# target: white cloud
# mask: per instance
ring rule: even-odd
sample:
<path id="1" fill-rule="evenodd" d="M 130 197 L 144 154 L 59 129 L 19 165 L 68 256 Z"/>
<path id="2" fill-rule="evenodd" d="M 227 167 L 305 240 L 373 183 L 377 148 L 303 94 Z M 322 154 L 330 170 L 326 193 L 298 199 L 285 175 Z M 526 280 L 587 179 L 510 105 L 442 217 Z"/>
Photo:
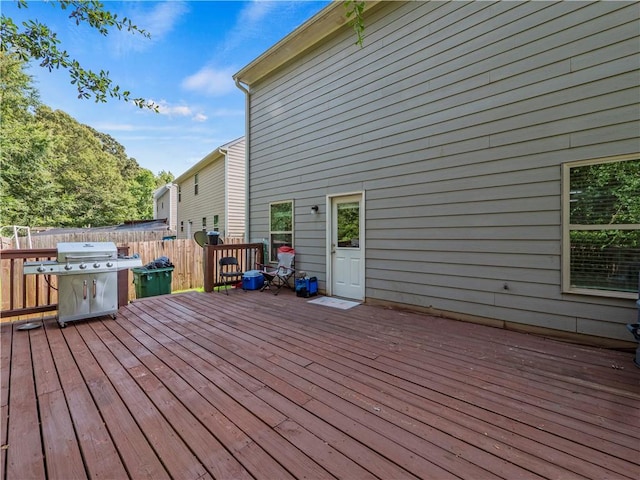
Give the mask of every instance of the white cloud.
<path id="1" fill-rule="evenodd" d="M 207 116 L 201 113 L 198 113 L 191 119 L 197 122 L 203 122 L 207 120 L 208 118 Z"/>
<path id="2" fill-rule="evenodd" d="M 193 113 L 191 107 L 184 105 L 170 105 L 167 101 L 163 100 L 157 101 L 150 99 L 149 101 L 154 104 L 157 108 L 159 114 L 163 115 L 172 116 L 191 116 Z"/>
<path id="3" fill-rule="evenodd" d="M 186 2 L 178 1 L 172 1 L 170 2 L 164 2 L 156 4 L 154 8 L 149 13 L 143 22 L 144 28 L 150 32 L 153 38 L 160 39 L 164 37 L 167 33 L 171 32 L 176 24 L 184 14 L 188 13 L 189 9 Z"/>
<path id="4" fill-rule="evenodd" d="M 252 27 L 260 22 L 275 8 L 275 3 L 267 1 L 254 1 L 247 3 L 249 4 L 240 12 L 238 24 Z"/>
<path id="5" fill-rule="evenodd" d="M 187 90 L 194 91 L 209 96 L 220 96 L 234 91 L 236 87 L 231 76 L 235 73 L 235 67 L 228 67 L 223 69 L 217 70 L 210 67 L 203 67 L 201 70 L 183 80 L 182 87 Z"/>
<path id="6" fill-rule="evenodd" d="M 140 34 L 133 34 L 125 29 L 121 31 L 114 30 L 109 36 L 112 43 L 112 50 L 119 56 L 132 51 L 141 52 L 148 50 L 156 43 L 172 32 L 183 16 L 189 11 L 188 2 L 178 1 L 158 2 L 160 3 L 143 2 L 132 4 L 136 7 L 126 16 L 132 19 L 137 27 L 151 34 L 149 39 Z M 147 8 L 150 4 L 152 8 Z"/>
<path id="7" fill-rule="evenodd" d="M 149 98 L 148 101 L 157 107 L 158 114 L 169 117 L 185 117 L 197 122 L 203 122 L 209 118 L 203 113 L 202 108 L 191 106 L 184 104 L 172 104 L 165 100 L 157 101 Z M 111 131 L 126 131 L 149 130 L 149 127 L 131 124 L 102 122 L 97 124 L 94 128 Z M 152 130 L 158 130 L 157 126 L 152 128 Z M 168 129 L 175 127 L 165 127 Z M 147 111 L 146 113 L 151 113 L 151 111 Z"/>
<path id="8" fill-rule="evenodd" d="M 173 106 L 173 107 L 166 105 L 162 105 L 164 106 L 160 106 L 160 113 L 163 114 L 175 115 L 178 116 L 191 117 L 194 113 L 191 107 L 186 106 L 182 105 Z"/>
<path id="9" fill-rule="evenodd" d="M 223 53 L 232 52 L 249 40 L 257 35 L 263 35 L 265 27 L 265 19 L 273 11 L 276 6 L 276 2 L 262 1 L 258 1 L 254 0 L 246 5 L 239 14 L 235 24 L 226 35 L 222 49 Z"/>

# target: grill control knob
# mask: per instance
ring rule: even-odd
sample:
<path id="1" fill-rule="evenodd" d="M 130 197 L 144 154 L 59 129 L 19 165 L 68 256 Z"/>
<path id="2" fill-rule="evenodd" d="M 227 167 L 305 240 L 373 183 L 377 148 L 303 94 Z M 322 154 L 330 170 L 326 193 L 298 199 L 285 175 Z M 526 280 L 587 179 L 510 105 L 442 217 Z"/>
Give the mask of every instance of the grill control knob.
<path id="1" fill-rule="evenodd" d="M 83 270 L 87 268 L 87 265 L 83 263 L 82 262 L 79 266 L 79 268 Z"/>
<path id="2" fill-rule="evenodd" d="M 39 265 L 41 266 L 37 267 L 37 271 L 40 272 L 45 272 L 46 270 L 46 269 L 43 265 Z"/>
<path id="3" fill-rule="evenodd" d="M 64 268 L 66 271 L 67 269 L 67 271 L 72 269 L 72 266 L 68 263 L 67 263 Z"/>
<path id="4" fill-rule="evenodd" d="M 113 263 L 111 262 L 107 262 L 106 265 L 108 268 L 112 267 L 113 265 Z"/>
<path id="5" fill-rule="evenodd" d="M 101 265 L 97 262 L 93 264 L 93 267 L 96 268 L 100 268 Z"/>

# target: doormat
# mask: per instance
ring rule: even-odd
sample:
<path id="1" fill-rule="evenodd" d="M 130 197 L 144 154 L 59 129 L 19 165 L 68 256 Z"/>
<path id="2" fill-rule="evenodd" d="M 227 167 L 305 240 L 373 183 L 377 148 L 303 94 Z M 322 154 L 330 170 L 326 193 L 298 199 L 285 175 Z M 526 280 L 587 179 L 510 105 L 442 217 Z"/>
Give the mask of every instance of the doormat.
<path id="1" fill-rule="evenodd" d="M 313 300 L 309 300 L 308 303 L 316 304 L 344 310 L 346 310 L 356 306 L 360 304 L 359 302 L 344 300 L 333 297 L 319 297 Z"/>

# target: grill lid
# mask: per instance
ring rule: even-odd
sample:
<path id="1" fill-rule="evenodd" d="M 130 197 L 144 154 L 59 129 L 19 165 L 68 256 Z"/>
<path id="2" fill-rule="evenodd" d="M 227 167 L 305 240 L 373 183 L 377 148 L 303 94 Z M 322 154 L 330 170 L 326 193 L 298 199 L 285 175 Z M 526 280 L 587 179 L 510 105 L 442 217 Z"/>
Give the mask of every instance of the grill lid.
<path id="1" fill-rule="evenodd" d="M 76 262 L 89 260 L 108 259 L 117 259 L 117 248 L 114 242 L 70 242 L 66 243 L 58 243 L 57 248 L 57 261 L 62 263 L 69 262 Z"/>

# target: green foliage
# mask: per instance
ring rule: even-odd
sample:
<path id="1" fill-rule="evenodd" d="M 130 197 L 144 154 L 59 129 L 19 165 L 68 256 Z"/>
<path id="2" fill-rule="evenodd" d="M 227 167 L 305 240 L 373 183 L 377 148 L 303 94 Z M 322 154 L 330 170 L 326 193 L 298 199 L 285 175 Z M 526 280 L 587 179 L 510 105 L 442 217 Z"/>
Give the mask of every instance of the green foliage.
<path id="1" fill-rule="evenodd" d="M 138 168 L 135 176 L 131 177 L 131 181 L 129 184 L 129 192 L 134 200 L 133 206 L 135 207 L 136 214 L 136 218 L 153 218 L 153 202 L 148 200 L 153 198 L 153 193 L 156 188 L 156 178 L 150 170 Z"/>
<path id="2" fill-rule="evenodd" d="M 175 176 L 170 172 L 166 172 L 163 170 L 157 174 L 156 179 L 156 188 L 166 185 L 173 182 L 175 180 Z"/>
<path id="3" fill-rule="evenodd" d="M 283 202 L 281 203 L 277 203 L 271 204 L 270 213 L 270 230 L 276 232 L 287 232 L 292 231 L 293 219 L 292 202 Z"/>
<path id="4" fill-rule="evenodd" d="M 49 173 L 44 166 L 44 161 L 48 153 L 50 142 L 47 132 L 33 120 L 32 112 L 40 106 L 37 93 L 31 85 L 31 78 L 23 71 L 21 62 L 7 57 L 0 53 L 0 163 L 1 167 L 0 184 L 2 195 L 0 218 L 11 217 L 12 224 L 25 225 L 31 213 L 37 211 L 40 217 L 45 217 L 50 203 L 45 200 L 38 202 L 38 198 L 49 197 L 48 181 Z"/>
<path id="5" fill-rule="evenodd" d="M 354 239 L 359 239 L 360 215 L 359 202 L 353 202 L 351 203 L 342 203 L 338 205 L 337 218 L 337 238 L 340 246 L 351 246 Z"/>
<path id="6" fill-rule="evenodd" d="M 571 201 L 571 224 L 596 224 L 600 225 L 617 224 L 640 224 L 640 160 L 631 160 L 620 162 L 612 162 L 571 168 L 570 188 L 572 193 Z"/>
<path id="7" fill-rule="evenodd" d="M 60 49 L 60 42 L 56 33 L 47 26 L 35 20 L 29 20 L 16 25 L 12 19 L 3 15 L 0 18 L 0 52 L 14 55 L 22 61 L 38 60 L 40 66 L 46 68 L 50 71 L 61 68 L 68 69 L 72 84 L 76 86 L 79 98 L 86 99 L 93 97 L 96 102 L 105 102 L 110 98 L 132 102 L 140 108 L 147 108 L 157 111 L 157 105 L 142 98 L 133 98 L 129 91 L 123 90 L 110 79 L 108 71 L 102 70 L 97 73 L 83 68 L 78 61 L 70 58 L 68 52 Z M 73 19 L 77 25 L 86 24 L 104 36 L 108 35 L 110 29 L 114 28 L 149 37 L 149 33 L 139 28 L 128 18 L 119 19 L 117 15 L 106 10 L 103 4 L 97 0 L 83 1 L 62 0 L 55 3 L 63 10 L 70 10 L 69 18 Z M 26 0 L 17 0 L 20 8 L 27 8 L 28 4 Z"/>
<path id="8" fill-rule="evenodd" d="M 345 0 L 344 5 L 345 6 L 347 19 L 351 19 L 350 23 L 357 36 L 356 44 L 363 48 L 364 34 L 365 29 L 364 24 L 363 15 L 366 4 L 366 2 L 362 0 Z"/>
<path id="9" fill-rule="evenodd" d="M 573 167 L 570 173 L 570 208 L 571 282 L 575 287 L 634 292 L 637 288 L 638 273 L 640 269 L 640 230 L 636 229 L 640 222 L 640 159 L 610 162 Z"/>
<path id="10" fill-rule="evenodd" d="M 152 218 L 152 195 L 156 185 L 156 179 L 152 172 L 140 167 L 133 158 L 127 157 L 124 147 L 111 137 L 79 123 L 67 114 L 40 104 L 29 76 L 24 73 L 24 62 L 0 52 L 0 111 L 2 115 L 0 126 L 0 197 L 2 208 L 0 212 L 0 224 L 7 225 L 46 226 L 99 226 L 119 224 L 126 220 Z"/>

